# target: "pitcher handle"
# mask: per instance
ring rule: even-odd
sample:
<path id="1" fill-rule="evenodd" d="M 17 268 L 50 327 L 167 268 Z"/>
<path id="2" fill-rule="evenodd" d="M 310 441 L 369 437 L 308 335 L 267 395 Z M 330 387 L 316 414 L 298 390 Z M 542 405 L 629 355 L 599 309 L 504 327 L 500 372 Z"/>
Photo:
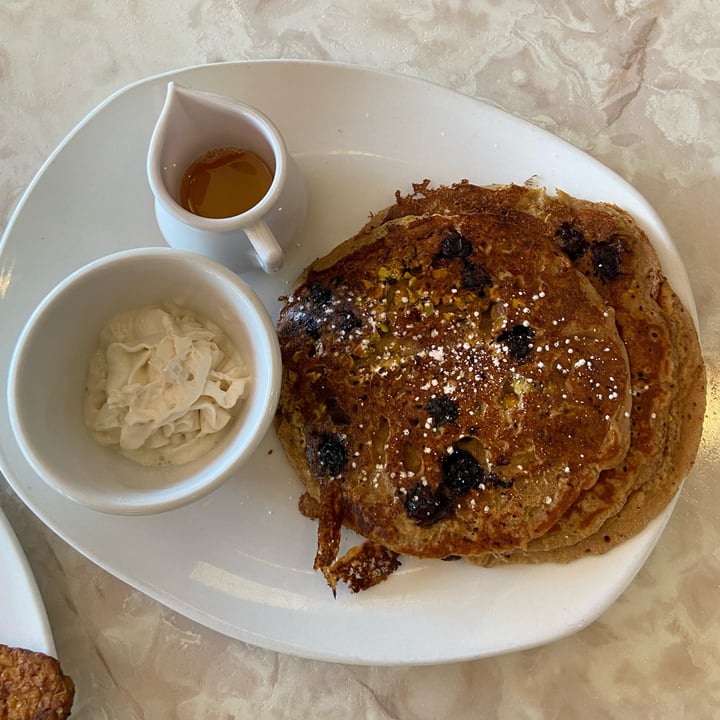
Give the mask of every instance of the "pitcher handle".
<path id="1" fill-rule="evenodd" d="M 281 268 L 284 262 L 284 255 L 282 250 L 274 235 L 267 225 L 265 221 L 262 220 L 252 225 L 245 227 L 244 230 L 258 257 L 262 269 L 267 273 L 271 273 L 275 272 Z"/>

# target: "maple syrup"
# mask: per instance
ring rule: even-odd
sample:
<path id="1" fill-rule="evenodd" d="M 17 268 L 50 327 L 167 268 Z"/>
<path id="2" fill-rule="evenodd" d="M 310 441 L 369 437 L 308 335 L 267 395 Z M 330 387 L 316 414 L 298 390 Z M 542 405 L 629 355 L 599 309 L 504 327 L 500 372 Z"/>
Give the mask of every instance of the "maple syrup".
<path id="1" fill-rule="evenodd" d="M 265 196 L 273 181 L 273 174 L 264 161 L 255 153 L 249 150 L 235 147 L 221 147 L 210 150 L 190 164 L 183 176 L 180 193 L 181 205 L 193 214 L 208 218 L 224 218 L 239 215 L 254 207 Z"/>

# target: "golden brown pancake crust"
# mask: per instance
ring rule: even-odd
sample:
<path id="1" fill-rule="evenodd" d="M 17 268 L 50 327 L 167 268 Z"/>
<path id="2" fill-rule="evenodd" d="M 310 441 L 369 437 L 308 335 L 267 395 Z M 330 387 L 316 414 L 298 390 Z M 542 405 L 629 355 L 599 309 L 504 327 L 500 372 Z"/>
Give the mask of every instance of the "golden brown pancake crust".
<path id="1" fill-rule="evenodd" d="M 464 556 L 476 563 L 566 561 L 585 554 L 603 552 L 641 529 L 669 503 L 694 460 L 701 432 L 705 397 L 704 367 L 692 319 L 668 285 L 651 244 L 629 215 L 612 206 L 518 186 L 483 188 L 464 182 L 431 190 L 426 180 L 409 196 L 396 195 L 395 204 L 376 214 L 358 234 L 309 267 L 277 323 L 286 374 L 276 424 L 287 454 L 317 505 L 320 520 L 317 564 L 332 585 L 343 576 L 334 572 L 342 522 L 371 539 L 364 555 L 379 558 L 378 547 L 425 557 Z"/>

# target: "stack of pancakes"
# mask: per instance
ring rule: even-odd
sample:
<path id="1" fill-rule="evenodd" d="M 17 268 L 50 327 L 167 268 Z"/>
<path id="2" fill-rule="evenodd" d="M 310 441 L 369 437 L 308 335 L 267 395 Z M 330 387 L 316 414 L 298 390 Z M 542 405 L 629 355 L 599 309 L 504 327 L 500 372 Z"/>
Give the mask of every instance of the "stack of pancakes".
<path id="1" fill-rule="evenodd" d="M 629 215 L 618 208 L 524 186 L 478 187 L 467 182 L 431 189 L 427 181 L 373 217 L 360 232 L 308 267 L 281 313 L 277 326 L 285 365 L 276 426 L 284 448 L 307 490 L 300 503 L 302 513 L 319 519 L 316 565 L 333 589 L 342 580 L 355 592 L 381 581 L 398 566 L 401 553 L 424 558 L 462 558 L 487 567 L 498 563 L 564 561 L 607 550 L 643 529 L 673 497 L 692 464 L 699 443 L 705 402 L 705 373 L 694 322 L 665 279 L 651 243 Z M 342 525 L 368 539 L 338 558 Z"/>

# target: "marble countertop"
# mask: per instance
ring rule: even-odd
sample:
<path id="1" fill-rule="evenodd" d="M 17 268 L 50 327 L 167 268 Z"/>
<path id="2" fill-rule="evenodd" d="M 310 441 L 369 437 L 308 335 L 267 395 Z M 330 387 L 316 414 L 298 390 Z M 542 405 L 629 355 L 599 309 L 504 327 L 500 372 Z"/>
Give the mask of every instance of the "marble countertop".
<path id="1" fill-rule="evenodd" d="M 705 431 L 696 466 L 684 487 L 676 509 L 656 549 L 625 593 L 593 625 L 548 646 L 481 660 L 421 668 L 354 666 L 307 660 L 253 647 L 211 631 L 165 608 L 94 565 L 43 526 L 0 477 L 0 502 L 25 549 L 46 605 L 60 659 L 78 687 L 73 718 L 362 718 L 423 720 L 433 718 L 712 718 L 720 714 L 720 484 L 720 403 L 718 373 L 720 358 L 720 265 L 715 236 L 720 225 L 720 5 L 712 0 L 680 3 L 669 0 L 611 0 L 594 4 L 573 0 L 370 2 L 361 4 L 346 0 L 227 2 L 220 0 L 138 0 L 132 3 L 75 0 L 41 7 L 26 0 L 0 0 L 0 228 L 4 228 L 27 185 L 56 145 L 98 103 L 130 82 L 178 67 L 228 60 L 298 58 L 351 63 L 420 77 L 488 101 L 560 135 L 608 165 L 640 190 L 657 210 L 675 240 L 694 287 L 709 380 Z"/>

